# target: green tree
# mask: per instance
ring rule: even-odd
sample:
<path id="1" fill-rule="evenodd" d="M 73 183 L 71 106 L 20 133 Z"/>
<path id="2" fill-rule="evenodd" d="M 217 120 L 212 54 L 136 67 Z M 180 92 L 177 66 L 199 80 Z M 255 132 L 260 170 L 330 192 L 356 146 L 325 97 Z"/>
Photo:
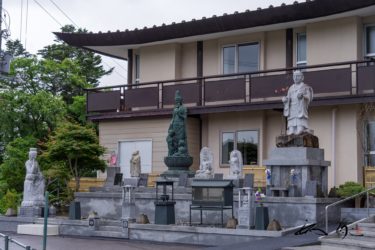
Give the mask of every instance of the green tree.
<path id="1" fill-rule="evenodd" d="M 105 162 L 100 157 L 104 152 L 104 148 L 99 145 L 99 141 L 95 131 L 93 128 L 68 122 L 64 122 L 55 131 L 54 135 L 52 135 L 46 145 L 46 149 L 43 154 L 44 158 L 50 161 L 57 161 L 64 162 L 66 167 L 75 179 L 76 184 L 75 191 L 78 191 L 80 186 L 80 178 L 86 174 L 98 170 L 105 170 Z"/>
<path id="2" fill-rule="evenodd" d="M 15 40 L 8 40 L 6 43 L 6 52 L 8 53 L 14 57 L 28 57 L 32 55 L 28 52 L 26 50 L 23 46 L 21 42 L 17 39 Z"/>
<path id="3" fill-rule="evenodd" d="M 101 57 L 92 52 L 78 48 L 73 47 L 67 44 L 63 41 L 57 38 L 54 44 L 46 46 L 37 53 L 44 59 L 51 60 L 58 62 L 62 62 L 67 58 L 77 62 L 80 67 L 80 71 L 82 75 L 85 79 L 87 83 L 90 87 L 96 87 L 99 83 L 99 79 L 103 76 L 111 73 L 113 69 L 106 71 L 101 64 Z M 62 32 L 77 33 L 88 33 L 87 29 L 77 29 L 72 25 L 66 25 L 60 29 Z"/>
<path id="4" fill-rule="evenodd" d="M 4 162 L 0 166 L 0 181 L 1 185 L 0 196 L 4 195 L 7 190 L 14 190 L 19 193 L 23 193 L 23 184 L 25 176 L 26 171 L 25 167 L 25 163 L 28 158 L 28 152 L 30 147 L 36 147 L 37 143 L 37 139 L 31 136 L 27 136 L 22 138 L 17 138 L 8 144 L 5 151 L 4 158 Z"/>
<path id="5" fill-rule="evenodd" d="M 57 125 L 57 122 L 61 120 L 66 113 L 66 105 L 61 99 L 53 96 L 51 94 L 44 91 L 40 91 L 35 94 L 24 93 L 23 91 L 11 90 L 0 93 L 0 141 L 5 145 L 19 137 L 24 137 L 29 135 L 42 140 L 46 138 L 50 132 L 54 130 Z"/>

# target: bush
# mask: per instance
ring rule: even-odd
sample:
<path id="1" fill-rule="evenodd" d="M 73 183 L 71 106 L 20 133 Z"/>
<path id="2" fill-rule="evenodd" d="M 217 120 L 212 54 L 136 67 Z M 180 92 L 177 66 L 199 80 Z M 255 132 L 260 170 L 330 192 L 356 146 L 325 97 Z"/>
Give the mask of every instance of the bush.
<path id="1" fill-rule="evenodd" d="M 8 208 L 12 208 L 16 210 L 18 209 L 16 208 L 20 205 L 21 199 L 21 195 L 19 194 L 14 190 L 7 190 L 6 194 L 1 198 L 0 203 L 0 211 L 3 215 L 5 213 Z"/>
<path id="2" fill-rule="evenodd" d="M 349 197 L 353 195 L 357 194 L 365 190 L 363 186 L 361 184 L 354 182 L 345 182 L 342 186 L 341 184 L 337 190 L 337 194 L 341 197 Z"/>

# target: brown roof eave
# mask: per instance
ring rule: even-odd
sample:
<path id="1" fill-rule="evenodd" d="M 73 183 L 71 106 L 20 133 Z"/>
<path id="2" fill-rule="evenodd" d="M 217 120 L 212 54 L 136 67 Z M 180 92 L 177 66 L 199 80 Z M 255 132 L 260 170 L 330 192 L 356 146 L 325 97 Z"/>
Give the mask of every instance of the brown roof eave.
<path id="1" fill-rule="evenodd" d="M 271 7 L 264 9 L 214 17 L 168 25 L 156 26 L 151 28 L 137 29 L 131 31 L 100 33 L 67 33 L 55 32 L 54 34 L 69 44 L 77 47 L 98 46 L 135 45 L 188 37 L 229 31 L 256 27 L 261 26 L 311 19 L 338 14 L 375 5 L 375 0 L 315 0 L 289 5 L 275 7 Z"/>

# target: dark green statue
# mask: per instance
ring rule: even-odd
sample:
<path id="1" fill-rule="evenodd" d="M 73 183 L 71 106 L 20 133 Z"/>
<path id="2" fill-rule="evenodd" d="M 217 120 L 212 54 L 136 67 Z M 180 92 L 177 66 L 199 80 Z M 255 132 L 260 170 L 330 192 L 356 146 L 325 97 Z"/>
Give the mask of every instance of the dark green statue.
<path id="1" fill-rule="evenodd" d="M 187 109 L 183 106 L 182 102 L 182 98 L 178 89 L 175 94 L 175 106 L 173 111 L 173 115 L 168 131 L 168 135 L 166 139 L 168 146 L 168 156 L 188 156 L 187 142 L 186 137 L 186 129 Z"/>

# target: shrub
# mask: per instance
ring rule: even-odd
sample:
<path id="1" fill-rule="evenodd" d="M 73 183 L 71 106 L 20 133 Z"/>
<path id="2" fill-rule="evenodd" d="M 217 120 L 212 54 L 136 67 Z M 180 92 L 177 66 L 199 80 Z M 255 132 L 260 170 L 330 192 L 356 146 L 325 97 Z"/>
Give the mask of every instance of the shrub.
<path id="1" fill-rule="evenodd" d="M 361 184 L 354 182 L 345 182 L 342 186 L 341 184 L 337 190 L 337 194 L 341 197 L 348 197 L 359 193 L 365 190 L 363 186 Z"/>
<path id="2" fill-rule="evenodd" d="M 16 210 L 19 205 L 21 201 L 21 195 L 19 194 L 14 190 L 7 190 L 6 194 L 1 198 L 0 203 L 0 212 L 4 214 L 8 208 L 12 208 Z"/>

